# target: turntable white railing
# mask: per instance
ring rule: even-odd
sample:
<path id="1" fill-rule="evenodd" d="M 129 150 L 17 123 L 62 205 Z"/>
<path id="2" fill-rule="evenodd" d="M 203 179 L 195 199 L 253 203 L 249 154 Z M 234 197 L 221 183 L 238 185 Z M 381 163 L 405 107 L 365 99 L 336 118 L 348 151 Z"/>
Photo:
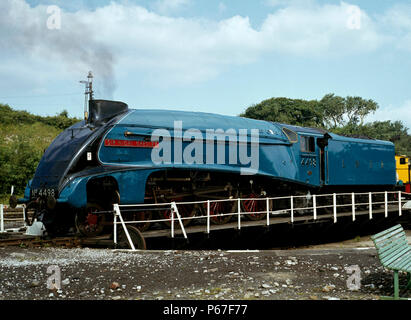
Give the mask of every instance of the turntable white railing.
<path id="1" fill-rule="evenodd" d="M 19 213 L 14 211 L 11 213 L 6 213 L 6 209 L 10 208 L 9 207 L 9 206 L 2 204 L 0 204 L 0 233 L 8 232 L 9 231 L 13 231 L 16 229 L 20 229 L 25 226 L 26 226 L 26 217 L 25 206 L 23 205 L 19 205 L 15 208 L 19 208 L 22 209 L 21 217 L 16 217 Z M 15 227 L 15 225 L 12 229 L 11 227 L 7 228 L 5 224 L 16 224 L 16 222 L 21 222 L 21 226 L 18 228 Z M 8 217 L 12 215 L 14 216 L 12 217 Z"/>
<path id="2" fill-rule="evenodd" d="M 236 216 L 237 228 L 241 230 L 242 217 L 249 215 L 265 215 L 266 225 L 270 226 L 270 218 L 274 216 L 285 217 L 289 222 L 294 223 L 297 217 L 302 217 L 316 219 L 327 217 L 331 217 L 336 224 L 340 209 L 345 207 L 344 213 L 352 215 L 352 221 L 356 221 L 356 216 L 359 211 L 367 210 L 369 219 L 373 219 L 375 206 L 384 207 L 384 216 L 388 218 L 388 212 L 393 210 L 393 207 L 398 208 L 398 216 L 402 215 L 403 203 L 411 198 L 411 194 L 398 191 L 386 191 L 384 192 L 343 193 L 274 197 L 245 198 L 214 200 L 144 204 L 130 204 L 126 205 L 114 204 L 114 241 L 117 245 L 117 224 L 121 224 L 132 249 L 135 250 L 125 224 L 132 224 L 170 222 L 171 237 L 175 238 L 175 219 L 179 222 L 184 238 L 188 238 L 183 221 L 188 220 L 205 220 L 205 232 L 210 233 L 211 220 L 228 216 Z M 124 221 L 122 213 L 127 212 L 162 212 L 170 210 L 170 217 L 165 219 L 131 220 Z M 229 202 L 234 204 L 232 212 L 211 212 L 211 206 Z M 197 208 L 202 208 L 199 215 L 182 217 L 180 212 L 186 206 Z M 251 203 L 253 208 L 259 210 L 246 211 L 245 203 Z M 283 204 L 278 206 L 274 208 L 277 203 Z"/>

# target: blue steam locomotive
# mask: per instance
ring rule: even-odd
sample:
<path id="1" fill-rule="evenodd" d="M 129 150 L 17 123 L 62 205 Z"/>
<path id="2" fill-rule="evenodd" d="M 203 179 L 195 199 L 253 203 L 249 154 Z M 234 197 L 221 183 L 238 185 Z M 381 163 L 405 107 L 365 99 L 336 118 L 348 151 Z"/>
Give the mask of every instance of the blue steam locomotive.
<path id="1" fill-rule="evenodd" d="M 38 166 L 33 179 L 29 181 L 23 198 L 18 201 L 35 211 L 35 218 L 43 223 L 48 231 L 57 231 L 64 227 L 76 225 L 79 231 L 87 235 L 95 235 L 101 233 L 108 219 L 99 211 L 111 210 L 113 203 L 130 204 L 229 198 L 234 197 L 254 198 L 270 196 L 347 191 L 372 191 L 393 189 L 396 183 L 395 151 L 393 143 L 379 140 L 354 138 L 338 135 L 319 129 L 294 126 L 266 121 L 207 113 L 160 110 L 132 110 L 123 102 L 90 99 L 89 104 L 89 117 L 65 130 L 51 144 L 45 152 Z M 212 207 L 212 214 L 235 209 L 226 207 Z M 148 221 L 151 217 L 151 212 L 139 212 L 139 219 Z M 181 213 L 186 216 L 194 215 L 197 211 L 193 208 Z M 216 223 L 227 223 L 226 217 L 215 219 Z M 150 226 L 147 222 L 139 227 L 144 230 Z M 262 218 L 255 214 L 252 219 Z"/>

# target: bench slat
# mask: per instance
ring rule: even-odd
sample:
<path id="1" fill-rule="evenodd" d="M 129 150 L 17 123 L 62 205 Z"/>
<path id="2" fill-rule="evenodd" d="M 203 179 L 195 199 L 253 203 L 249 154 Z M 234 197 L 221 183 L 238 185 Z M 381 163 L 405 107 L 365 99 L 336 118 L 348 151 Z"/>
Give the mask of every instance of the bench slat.
<path id="1" fill-rule="evenodd" d="M 397 225 L 392 227 L 386 230 L 376 234 L 372 236 L 371 237 L 372 241 L 377 240 L 378 242 L 379 238 L 383 238 L 386 235 L 394 231 L 394 233 L 397 233 L 403 231 L 403 229 L 401 225 L 399 224 Z"/>
<path id="2" fill-rule="evenodd" d="M 411 257 L 408 258 L 408 262 L 407 265 L 403 268 L 409 273 L 411 273 Z"/>
<path id="3" fill-rule="evenodd" d="M 374 244 L 377 249 L 384 249 L 384 247 L 390 246 L 391 242 L 402 239 L 406 239 L 406 238 L 405 234 L 399 234 L 392 236 L 383 240 L 384 241 L 376 242 L 374 240 Z"/>
<path id="4" fill-rule="evenodd" d="M 409 256 L 407 260 L 405 260 L 403 264 L 400 267 L 399 265 L 400 270 L 407 271 L 407 272 L 411 272 L 411 256 Z"/>
<path id="5" fill-rule="evenodd" d="M 408 244 L 406 239 L 401 239 L 392 242 L 381 250 L 378 250 L 378 252 L 381 258 L 384 258 L 390 255 L 396 251 L 399 251 L 403 249 L 404 248 L 408 248 Z"/>
<path id="6" fill-rule="evenodd" d="M 373 240 L 373 242 L 377 244 L 379 246 L 383 246 L 385 242 L 390 241 L 390 239 L 395 238 L 402 237 L 404 236 L 404 232 L 400 232 L 396 233 L 390 233 L 390 234 L 380 238 Z"/>
<path id="7" fill-rule="evenodd" d="M 398 224 L 393 226 L 388 229 L 382 231 L 372 236 L 377 237 L 378 237 L 385 234 L 386 233 L 388 233 L 396 229 L 402 228 L 402 225 L 400 224 Z"/>
<path id="8" fill-rule="evenodd" d="M 393 264 L 392 265 L 393 268 L 400 270 L 409 271 L 410 273 L 411 269 L 411 249 L 410 247 L 410 251 L 402 257 L 399 260 L 399 261 Z"/>
<path id="9" fill-rule="evenodd" d="M 400 237 L 392 238 L 391 241 L 388 241 L 384 244 L 385 245 L 378 248 L 377 249 L 380 255 L 383 256 L 391 249 L 394 247 L 403 246 L 408 246 L 408 243 L 406 237 L 402 236 Z"/>
<path id="10" fill-rule="evenodd" d="M 382 259 L 381 261 L 386 264 L 389 265 L 393 263 L 400 258 L 400 257 L 408 252 L 409 248 L 407 247 L 408 248 L 404 248 L 403 250 L 396 253 L 388 258 Z"/>
<path id="11" fill-rule="evenodd" d="M 411 247 L 408 243 L 406 235 L 401 225 L 400 224 L 370 237 L 372 239 L 376 248 L 379 259 L 383 266 L 394 271 L 394 299 L 399 299 L 398 271 L 404 271 L 408 272 L 408 281 L 407 288 L 409 288 L 411 284 L 410 278 L 411 270 Z"/>
<path id="12" fill-rule="evenodd" d="M 395 262 L 403 255 L 407 253 L 409 249 L 407 248 L 405 248 L 401 251 L 397 251 L 391 255 L 383 258 L 380 257 L 380 259 L 381 263 L 385 265 L 389 265 Z"/>
<path id="13" fill-rule="evenodd" d="M 411 268 L 411 248 L 408 243 L 406 235 L 401 225 L 399 224 L 370 237 L 372 238 L 378 254 L 379 259 L 384 266 L 390 269 L 406 271 Z"/>
<path id="14" fill-rule="evenodd" d="M 378 244 L 382 243 L 386 240 L 396 235 L 400 235 L 403 233 L 403 229 L 401 228 L 402 229 L 397 229 L 391 232 L 385 234 L 381 236 L 373 236 L 371 237 L 375 244 L 376 242 L 377 246 Z"/>
<path id="15" fill-rule="evenodd" d="M 393 267 L 389 267 L 390 269 L 402 271 L 411 272 L 411 261 L 409 259 L 411 258 L 408 258 L 408 262 L 407 260 L 402 261 L 402 263 L 401 265 L 397 265 L 395 264 L 391 266 Z"/>

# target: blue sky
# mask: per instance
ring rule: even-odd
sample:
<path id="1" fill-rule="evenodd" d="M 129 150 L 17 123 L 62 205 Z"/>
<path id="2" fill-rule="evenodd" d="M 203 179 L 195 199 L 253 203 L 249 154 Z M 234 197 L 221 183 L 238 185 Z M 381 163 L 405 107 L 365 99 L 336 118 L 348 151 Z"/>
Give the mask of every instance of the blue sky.
<path id="1" fill-rule="evenodd" d="M 344 96 L 359 96 L 376 101 L 381 108 L 367 120 L 401 120 L 411 129 L 411 5 L 409 1 L 367 0 L 334 1 L 320 0 L 263 0 L 249 1 L 205 0 L 99 1 L 61 0 L 2 0 L 0 4 L 0 60 L 0 102 L 41 115 L 53 115 L 67 109 L 70 115 L 82 117 L 84 87 L 79 83 L 91 69 L 95 75 L 95 98 L 122 100 L 132 108 L 157 108 L 202 111 L 233 115 L 238 115 L 251 105 L 271 97 L 283 97 L 309 99 L 320 99 L 328 93 Z M 59 29 L 48 29 L 47 24 L 52 14 L 46 10 L 54 4 L 60 9 L 61 24 Z"/>

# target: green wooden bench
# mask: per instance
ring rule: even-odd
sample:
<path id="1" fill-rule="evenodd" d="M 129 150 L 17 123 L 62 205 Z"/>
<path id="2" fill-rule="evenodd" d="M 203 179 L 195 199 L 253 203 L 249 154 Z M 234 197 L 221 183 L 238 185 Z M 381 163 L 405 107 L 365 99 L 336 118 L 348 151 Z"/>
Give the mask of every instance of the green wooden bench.
<path id="1" fill-rule="evenodd" d="M 394 299 L 400 299 L 399 294 L 399 271 L 407 272 L 407 282 L 406 289 L 411 289 L 411 281 L 410 277 L 411 273 L 411 248 L 407 241 L 405 233 L 401 225 L 397 225 L 393 227 L 374 235 L 371 237 L 377 250 L 379 259 L 383 266 L 394 271 Z M 381 297 L 384 298 L 393 298 L 391 297 Z"/>

